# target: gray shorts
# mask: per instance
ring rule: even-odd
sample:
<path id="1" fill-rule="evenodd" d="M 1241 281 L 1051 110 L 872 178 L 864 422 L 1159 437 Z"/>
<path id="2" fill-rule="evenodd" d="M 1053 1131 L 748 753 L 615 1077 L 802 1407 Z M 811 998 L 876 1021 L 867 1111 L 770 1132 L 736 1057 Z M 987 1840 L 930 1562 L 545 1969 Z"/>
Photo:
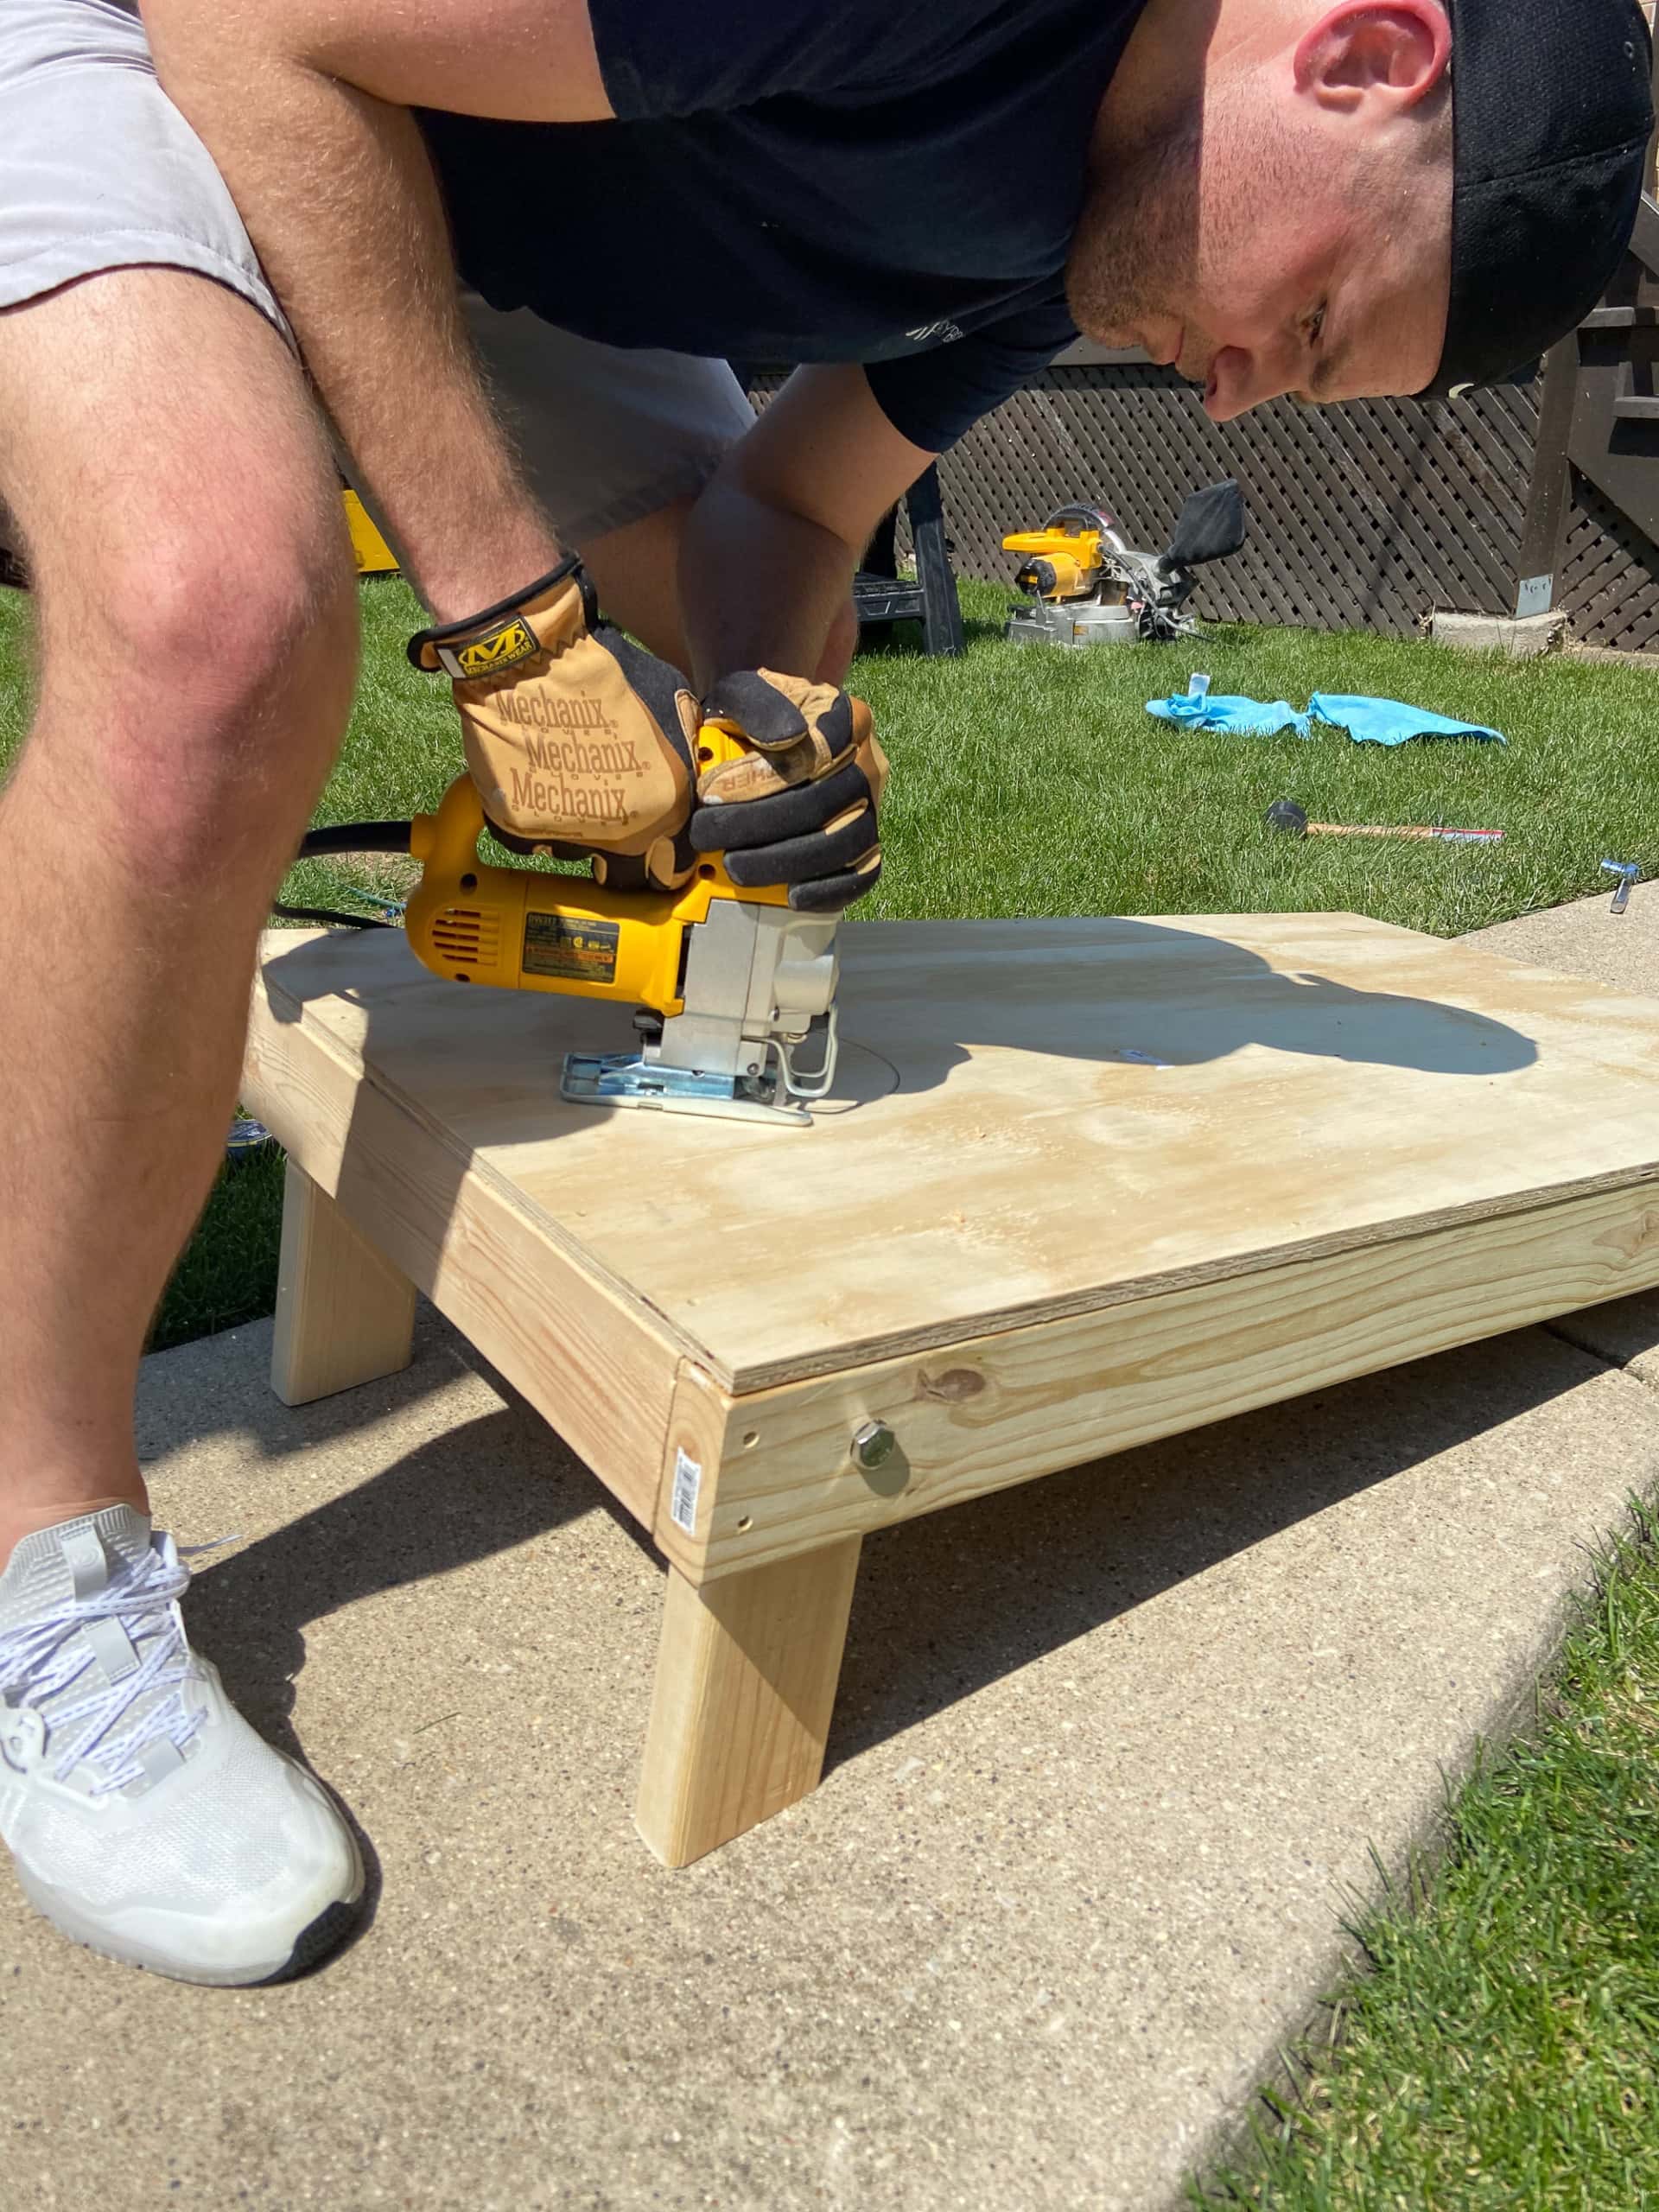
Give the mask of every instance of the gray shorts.
<path id="1" fill-rule="evenodd" d="M 204 148 L 156 84 L 136 7 L 119 0 L 0 0 L 0 308 L 16 307 L 73 281 L 111 269 L 156 264 L 197 272 L 229 288 L 289 334 L 227 191 Z M 473 296 L 467 308 L 493 390 L 519 442 L 529 474 L 562 536 L 575 546 L 697 491 L 754 416 L 726 363 L 666 352 L 615 349 L 557 330 L 525 311 L 501 315 Z"/>

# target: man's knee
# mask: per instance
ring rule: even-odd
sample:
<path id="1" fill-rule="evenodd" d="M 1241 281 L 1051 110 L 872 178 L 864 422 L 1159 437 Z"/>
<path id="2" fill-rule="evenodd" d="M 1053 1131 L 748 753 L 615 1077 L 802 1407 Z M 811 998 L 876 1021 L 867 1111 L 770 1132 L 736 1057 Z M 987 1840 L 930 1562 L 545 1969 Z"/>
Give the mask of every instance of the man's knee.
<path id="1" fill-rule="evenodd" d="M 355 672 L 355 605 L 343 513 L 276 488 L 263 506 L 196 528 L 187 515 L 169 519 L 155 536 L 135 544 L 130 532 L 94 567 L 96 600 L 79 593 L 79 609 L 103 635 L 89 658 L 136 699 L 152 697 L 171 709 L 188 742 L 255 737 L 314 720 L 327 708 L 343 721 Z M 48 675 L 58 654 L 75 654 L 75 637 L 64 635 L 63 610 L 48 604 L 43 624 Z"/>
<path id="2" fill-rule="evenodd" d="M 0 469 L 22 534 L 39 607 L 41 698 L 20 778 L 39 777 L 99 824 L 106 849 L 127 823 L 129 851 L 243 813 L 251 850 L 258 815 L 288 814 L 287 798 L 313 791 L 344 725 L 354 672 L 354 597 L 338 480 L 296 366 L 275 333 L 245 302 L 186 271 L 111 270 L 0 318 Z"/>
<path id="3" fill-rule="evenodd" d="M 615 530 L 582 541 L 579 550 L 606 616 L 631 632 L 653 653 L 690 673 L 690 659 L 677 582 L 681 538 L 692 501 L 688 496 Z"/>
<path id="4" fill-rule="evenodd" d="M 258 511 L 198 518 L 169 502 L 153 531 L 99 537 L 97 517 L 86 517 L 90 555 L 77 589 L 64 591 L 58 561 L 42 560 L 40 708 L 31 747 L 54 756 L 34 764 L 79 785 L 74 801 L 146 867 L 174 868 L 193 854 L 197 865 L 284 834 L 304 813 L 344 730 L 356 673 L 356 605 L 340 514 L 276 486 Z"/>

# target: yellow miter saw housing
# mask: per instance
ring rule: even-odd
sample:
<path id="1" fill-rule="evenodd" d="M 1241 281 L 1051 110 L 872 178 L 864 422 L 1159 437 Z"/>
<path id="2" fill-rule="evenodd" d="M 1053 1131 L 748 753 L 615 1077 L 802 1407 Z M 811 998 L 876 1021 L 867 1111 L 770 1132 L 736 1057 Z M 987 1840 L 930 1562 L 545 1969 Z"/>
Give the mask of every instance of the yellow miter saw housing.
<path id="1" fill-rule="evenodd" d="M 1129 546 L 1113 518 L 1103 508 L 1072 503 L 1054 512 L 1042 529 L 1005 536 L 1003 549 L 1025 556 L 1014 581 L 1026 599 L 1011 608 L 1005 632 L 1009 641 L 1079 646 L 1175 639 L 1197 627 L 1185 606 L 1197 585 L 1193 569 L 1238 551 L 1246 536 L 1243 502 L 1236 480 L 1229 480 L 1192 495 L 1184 507 L 1167 550 L 1158 556 Z"/>
<path id="2" fill-rule="evenodd" d="M 413 818 L 407 848 L 423 864 L 422 880 L 404 909 L 410 945 L 432 973 L 455 982 L 625 1002 L 635 1007 L 639 1052 L 566 1057 L 562 1094 L 575 1102 L 687 1111 L 806 1126 L 810 1102 L 829 1091 L 836 1061 L 837 917 L 795 913 L 784 888 L 739 889 L 717 856 L 702 856 L 690 881 L 677 891 L 613 889 L 585 878 L 485 861 L 477 849 L 486 819 L 474 779 L 464 773 L 453 782 L 435 813 Z M 699 767 L 704 769 L 745 750 L 727 726 L 709 721 L 698 734 Z"/>
<path id="3" fill-rule="evenodd" d="M 1138 635 L 1137 621 L 1127 607 L 1128 587 L 1120 578 L 1105 575 L 1102 549 L 1122 550 L 1124 543 L 1104 511 L 1074 504 L 1054 512 L 1042 529 L 1013 533 L 1002 539 L 1003 550 L 1026 556 L 1015 574 L 1014 584 L 1033 604 L 1011 609 L 1007 634 L 1016 642 L 1035 639 L 1053 643 L 1129 641 Z"/>

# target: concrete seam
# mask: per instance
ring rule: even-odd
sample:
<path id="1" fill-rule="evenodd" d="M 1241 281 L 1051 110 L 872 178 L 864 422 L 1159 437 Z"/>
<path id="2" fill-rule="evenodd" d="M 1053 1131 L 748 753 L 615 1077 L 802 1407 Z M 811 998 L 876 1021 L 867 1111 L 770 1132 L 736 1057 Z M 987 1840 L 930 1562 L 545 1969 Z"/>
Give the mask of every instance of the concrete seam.
<path id="1" fill-rule="evenodd" d="M 1574 1348 L 1598 1360 L 1605 1368 L 1630 1375 L 1638 1386 L 1650 1392 L 1659 1392 L 1659 1378 L 1643 1374 L 1632 1362 L 1609 1354 L 1581 1335 L 1575 1334 L 1567 1324 L 1573 1317 L 1567 1316 L 1541 1324 L 1545 1329 Z"/>

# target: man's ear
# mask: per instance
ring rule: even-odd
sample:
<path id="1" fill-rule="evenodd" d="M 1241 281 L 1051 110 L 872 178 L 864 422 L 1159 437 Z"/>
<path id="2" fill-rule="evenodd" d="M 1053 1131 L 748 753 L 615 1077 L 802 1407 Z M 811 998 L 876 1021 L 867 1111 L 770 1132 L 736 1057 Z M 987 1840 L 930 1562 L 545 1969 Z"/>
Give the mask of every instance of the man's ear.
<path id="1" fill-rule="evenodd" d="M 1349 112 L 1376 99 L 1397 111 L 1413 107 L 1444 82 L 1450 63 L 1452 47 L 1450 23 L 1440 0 L 1339 0 L 1301 37 L 1293 60 L 1297 92 L 1313 96 L 1322 107 Z"/>

